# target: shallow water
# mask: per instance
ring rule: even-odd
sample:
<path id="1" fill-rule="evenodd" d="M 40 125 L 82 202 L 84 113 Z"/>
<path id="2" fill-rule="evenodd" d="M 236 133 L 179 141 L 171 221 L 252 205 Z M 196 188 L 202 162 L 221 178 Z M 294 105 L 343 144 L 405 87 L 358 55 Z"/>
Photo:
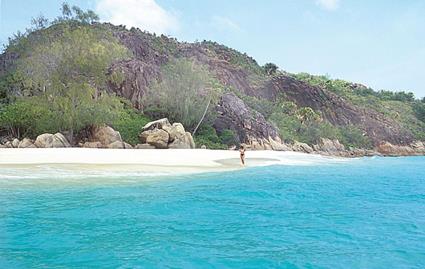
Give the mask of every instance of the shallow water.
<path id="1" fill-rule="evenodd" d="M 425 157 L 389 158 L 373 157 L 326 164 L 258 167 L 229 172 L 192 175 L 168 176 L 130 171 L 126 173 L 115 171 L 108 172 L 84 169 L 79 172 L 69 168 L 48 166 L 30 167 L 0 167 L 0 268 L 227 268 L 420 268 L 425 268 Z"/>

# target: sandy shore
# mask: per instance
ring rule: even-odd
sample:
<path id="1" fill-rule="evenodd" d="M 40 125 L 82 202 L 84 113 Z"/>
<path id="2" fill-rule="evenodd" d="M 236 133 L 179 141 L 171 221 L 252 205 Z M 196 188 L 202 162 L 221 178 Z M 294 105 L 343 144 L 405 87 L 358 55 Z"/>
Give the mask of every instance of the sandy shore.
<path id="1" fill-rule="evenodd" d="M 0 169 L 4 167 L 38 165 L 72 165 L 81 169 L 90 169 L 94 167 L 100 169 L 152 171 L 187 172 L 202 172 L 239 169 L 242 167 L 240 163 L 238 151 L 222 150 L 207 150 L 197 149 L 193 150 L 181 149 L 154 150 L 126 149 L 102 149 L 80 148 L 28 148 L 24 149 L 0 149 Z M 261 151 L 246 151 L 246 167 L 271 165 L 275 164 L 288 165 L 304 165 L 346 161 L 347 159 L 327 157 L 316 155 L 293 152 Z"/>

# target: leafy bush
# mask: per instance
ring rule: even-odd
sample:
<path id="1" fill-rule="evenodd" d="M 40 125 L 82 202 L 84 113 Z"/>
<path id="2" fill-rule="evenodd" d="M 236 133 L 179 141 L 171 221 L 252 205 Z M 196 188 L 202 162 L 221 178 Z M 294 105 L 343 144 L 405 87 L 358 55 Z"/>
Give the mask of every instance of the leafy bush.
<path id="1" fill-rule="evenodd" d="M 209 125 L 203 125 L 199 130 L 195 136 L 194 139 L 197 146 L 200 147 L 204 145 L 209 149 L 226 149 L 229 147 L 228 146 L 222 143 L 222 139 L 218 136 L 214 128 Z"/>
<path id="2" fill-rule="evenodd" d="M 142 114 L 138 111 L 130 107 L 127 107 L 121 111 L 118 115 L 117 120 L 111 125 L 114 129 L 120 132 L 122 139 L 126 142 L 130 144 L 135 145 L 139 143 L 139 139 L 138 137 L 142 129 L 150 120 L 149 118 Z"/>
<path id="3" fill-rule="evenodd" d="M 349 126 L 344 126 L 340 128 L 340 139 L 339 139 L 341 143 L 348 147 L 363 148 L 370 148 L 373 146 L 371 141 L 369 137 L 365 136 L 363 133 L 363 131 L 356 127 L 351 125 L 347 125 Z"/>
<path id="4" fill-rule="evenodd" d="M 416 116 L 420 121 L 425 122 L 425 102 L 421 101 L 423 102 L 415 102 L 413 106 L 413 109 Z M 425 99 L 424 97 L 423 101 Z"/>
<path id="5" fill-rule="evenodd" d="M 153 118 L 167 117 L 173 122 L 180 122 L 189 130 L 193 130 L 203 117 L 206 110 L 206 121 L 213 116 L 214 105 L 216 104 L 221 93 L 221 86 L 218 82 L 209 72 L 207 68 L 192 61 L 181 59 L 176 59 L 163 67 L 163 71 L 162 80 L 154 84 L 148 89 L 143 101 L 144 112 Z"/>
<path id="6" fill-rule="evenodd" d="M 276 73 L 278 69 L 278 66 L 276 64 L 272 63 L 266 63 L 263 67 L 264 70 L 266 74 L 270 76 L 271 75 L 277 74 Z"/>
<path id="7" fill-rule="evenodd" d="M 234 145 L 236 146 L 240 144 L 239 138 L 238 137 L 235 131 L 228 129 L 224 129 L 219 135 L 220 141 L 221 139 L 221 143 L 230 146 Z"/>
<path id="8" fill-rule="evenodd" d="M 43 132 L 53 132 L 57 131 L 52 120 L 53 116 L 48 107 L 37 103 L 32 97 L 31 99 L 19 100 L 14 103 L 4 106 L 0 112 L 0 126 L 8 131 L 9 136 L 18 138 L 25 137 L 34 137 Z"/>

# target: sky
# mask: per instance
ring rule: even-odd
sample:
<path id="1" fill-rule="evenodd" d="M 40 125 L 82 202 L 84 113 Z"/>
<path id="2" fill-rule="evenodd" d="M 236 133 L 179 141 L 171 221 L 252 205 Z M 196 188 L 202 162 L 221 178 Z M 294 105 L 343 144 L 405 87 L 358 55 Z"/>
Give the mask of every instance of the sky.
<path id="1" fill-rule="evenodd" d="M 68 0 L 69 4 L 91 9 L 97 12 L 102 20 L 130 27 L 134 26 L 147 31 L 173 36 L 182 41 L 212 40 L 246 53 L 254 58 L 261 64 L 272 62 L 278 65 L 280 69 L 293 73 L 304 72 L 324 75 L 364 84 L 378 90 L 383 89 L 413 91 L 417 97 L 425 97 L 425 1 L 421 0 L 266 0 L 119 0 Z M 55 18 L 60 12 L 61 0 L 0 0 L 0 44 L 5 44 L 9 36 L 30 26 L 31 18 L 42 14 L 48 18 Z"/>

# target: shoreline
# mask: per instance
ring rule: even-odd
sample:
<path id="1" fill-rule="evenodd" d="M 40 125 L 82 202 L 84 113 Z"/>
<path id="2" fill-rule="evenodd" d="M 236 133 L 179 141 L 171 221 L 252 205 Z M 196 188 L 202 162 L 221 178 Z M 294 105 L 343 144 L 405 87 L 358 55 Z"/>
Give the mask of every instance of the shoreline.
<path id="1" fill-rule="evenodd" d="M 348 161 L 353 158 L 335 157 L 288 151 L 247 151 L 245 166 L 240 165 L 239 151 L 223 150 L 193 149 L 105 149 L 83 148 L 9 148 L 0 150 L 0 168 L 5 167 L 9 168 L 14 167 L 36 167 L 42 165 L 46 165 L 58 167 L 67 167 L 67 169 L 88 170 L 95 169 L 121 171 L 163 172 L 172 173 L 193 173 L 237 170 L 241 168 L 274 165 L 301 165 L 324 164 Z"/>

